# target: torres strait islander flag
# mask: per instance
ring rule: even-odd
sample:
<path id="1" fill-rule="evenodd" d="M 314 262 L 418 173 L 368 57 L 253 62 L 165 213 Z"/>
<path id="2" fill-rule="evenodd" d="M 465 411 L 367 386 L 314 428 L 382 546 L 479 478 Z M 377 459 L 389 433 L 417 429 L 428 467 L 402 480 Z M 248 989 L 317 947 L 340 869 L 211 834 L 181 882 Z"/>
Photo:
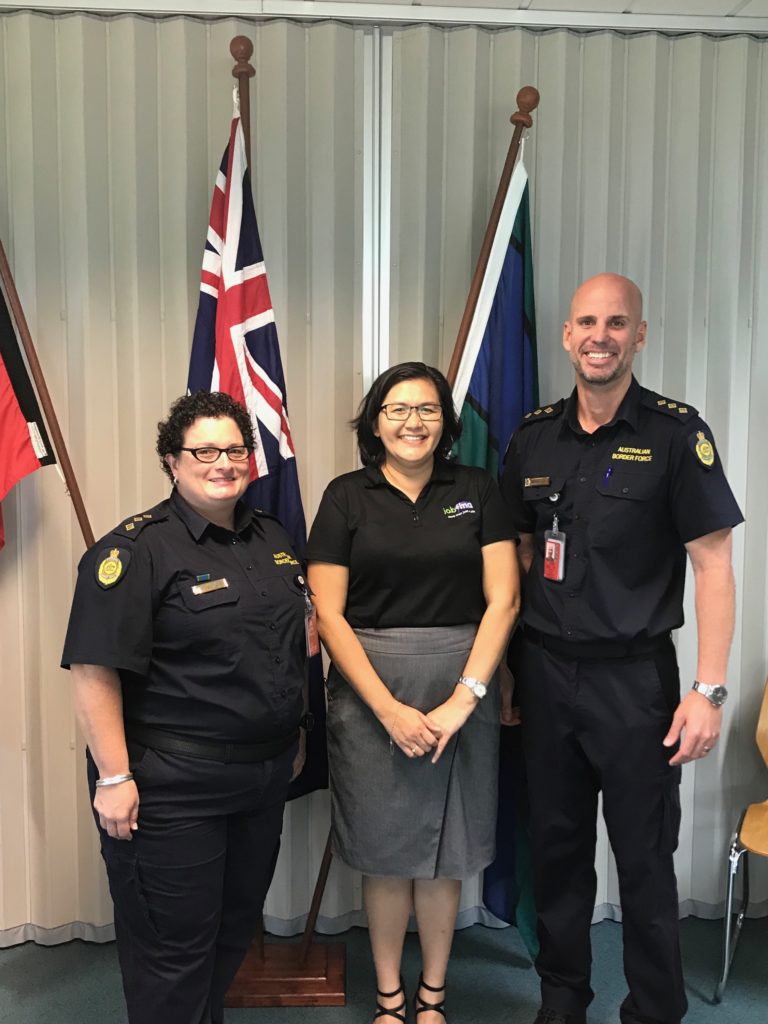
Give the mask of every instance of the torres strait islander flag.
<path id="1" fill-rule="evenodd" d="M 0 502 L 20 479 L 42 466 L 53 464 L 55 460 L 35 393 L 26 368 L 4 293 L 0 287 Z M 5 541 L 2 517 L 0 511 L 0 549 Z"/>
<path id="2" fill-rule="evenodd" d="M 306 547 L 306 526 L 298 479 L 295 452 L 289 425 L 285 382 L 275 321 L 255 213 L 240 115 L 236 108 L 231 125 L 230 136 L 215 183 L 203 260 L 200 295 L 189 367 L 188 391 L 224 391 L 248 408 L 254 430 L 255 446 L 250 465 L 250 483 L 244 499 L 250 506 L 277 516 L 287 531 L 300 558 Z M 325 732 L 325 703 L 321 656 L 309 658 L 309 707 L 316 725 L 308 735 L 305 768 L 289 789 L 289 799 L 327 786 L 327 756 Z"/>
<path id="3" fill-rule="evenodd" d="M 454 403 L 463 425 L 462 435 L 454 450 L 459 463 L 484 467 L 495 477 L 501 473 L 505 451 L 512 434 L 526 413 L 538 405 L 538 388 L 532 258 L 529 211 L 528 177 L 522 161 L 518 160 L 511 178 L 453 391 Z"/>
<path id="4" fill-rule="evenodd" d="M 528 197 L 528 179 L 522 160 L 518 160 L 509 185 L 453 391 L 455 405 L 463 424 L 462 435 L 453 452 L 460 463 L 484 467 L 495 477 L 500 476 L 509 439 L 525 414 L 538 406 L 538 389 L 532 259 Z M 533 900 L 526 786 L 519 727 L 501 727 L 496 859 L 483 873 L 483 903 L 497 918 L 516 925 L 532 958 L 537 954 L 536 914 Z"/>

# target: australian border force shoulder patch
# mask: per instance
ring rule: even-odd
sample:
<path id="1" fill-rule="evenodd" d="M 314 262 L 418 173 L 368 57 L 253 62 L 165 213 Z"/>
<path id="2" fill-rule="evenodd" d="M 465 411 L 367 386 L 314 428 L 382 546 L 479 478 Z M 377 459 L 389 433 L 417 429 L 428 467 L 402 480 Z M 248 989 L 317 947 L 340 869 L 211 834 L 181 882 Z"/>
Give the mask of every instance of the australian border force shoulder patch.
<path id="1" fill-rule="evenodd" d="M 697 459 L 707 470 L 711 469 L 715 461 L 715 451 L 713 442 L 706 434 L 703 430 L 699 430 L 690 436 L 689 443 Z"/>
<path id="2" fill-rule="evenodd" d="M 118 583 L 124 576 L 129 564 L 131 555 L 129 550 L 123 547 L 105 548 L 99 552 L 96 568 L 96 578 L 99 585 L 102 589 L 110 589 Z"/>

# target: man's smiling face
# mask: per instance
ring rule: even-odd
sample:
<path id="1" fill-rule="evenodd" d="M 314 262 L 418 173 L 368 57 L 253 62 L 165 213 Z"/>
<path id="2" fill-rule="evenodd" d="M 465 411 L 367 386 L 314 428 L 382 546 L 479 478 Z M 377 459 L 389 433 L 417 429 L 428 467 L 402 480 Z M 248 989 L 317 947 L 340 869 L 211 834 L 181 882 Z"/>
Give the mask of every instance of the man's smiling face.
<path id="1" fill-rule="evenodd" d="M 634 356 L 643 348 L 646 338 L 646 322 L 642 320 L 642 301 L 639 291 L 631 281 L 618 275 L 602 274 L 585 282 L 575 293 L 571 304 L 570 317 L 564 324 L 563 343 L 579 378 L 588 385 L 598 387 L 619 381 L 631 373 Z"/>

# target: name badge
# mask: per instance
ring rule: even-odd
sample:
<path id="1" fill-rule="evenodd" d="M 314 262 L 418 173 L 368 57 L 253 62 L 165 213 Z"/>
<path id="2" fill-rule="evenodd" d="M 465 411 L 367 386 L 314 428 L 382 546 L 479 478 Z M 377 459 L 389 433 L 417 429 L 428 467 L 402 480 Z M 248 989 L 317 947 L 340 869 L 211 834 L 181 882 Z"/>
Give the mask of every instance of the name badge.
<path id="1" fill-rule="evenodd" d="M 194 585 L 191 589 L 193 594 L 197 596 L 221 589 L 229 588 L 229 584 L 227 578 L 221 578 L 216 580 L 212 580 Z"/>

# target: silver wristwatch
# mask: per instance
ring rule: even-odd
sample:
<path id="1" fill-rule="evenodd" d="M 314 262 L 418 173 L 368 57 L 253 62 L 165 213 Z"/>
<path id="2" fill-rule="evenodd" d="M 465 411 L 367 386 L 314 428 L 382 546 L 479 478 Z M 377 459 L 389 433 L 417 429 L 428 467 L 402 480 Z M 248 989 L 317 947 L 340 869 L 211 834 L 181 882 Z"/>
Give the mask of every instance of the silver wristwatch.
<path id="1" fill-rule="evenodd" d="M 728 694 L 726 687 L 719 685 L 711 685 L 702 683 L 697 680 L 695 680 L 692 688 L 706 698 L 714 707 L 721 707 L 726 701 Z"/>
<path id="2" fill-rule="evenodd" d="M 468 687 L 475 697 L 482 699 L 487 694 L 487 688 L 486 684 L 476 678 L 465 676 L 460 676 L 457 682 Z"/>

